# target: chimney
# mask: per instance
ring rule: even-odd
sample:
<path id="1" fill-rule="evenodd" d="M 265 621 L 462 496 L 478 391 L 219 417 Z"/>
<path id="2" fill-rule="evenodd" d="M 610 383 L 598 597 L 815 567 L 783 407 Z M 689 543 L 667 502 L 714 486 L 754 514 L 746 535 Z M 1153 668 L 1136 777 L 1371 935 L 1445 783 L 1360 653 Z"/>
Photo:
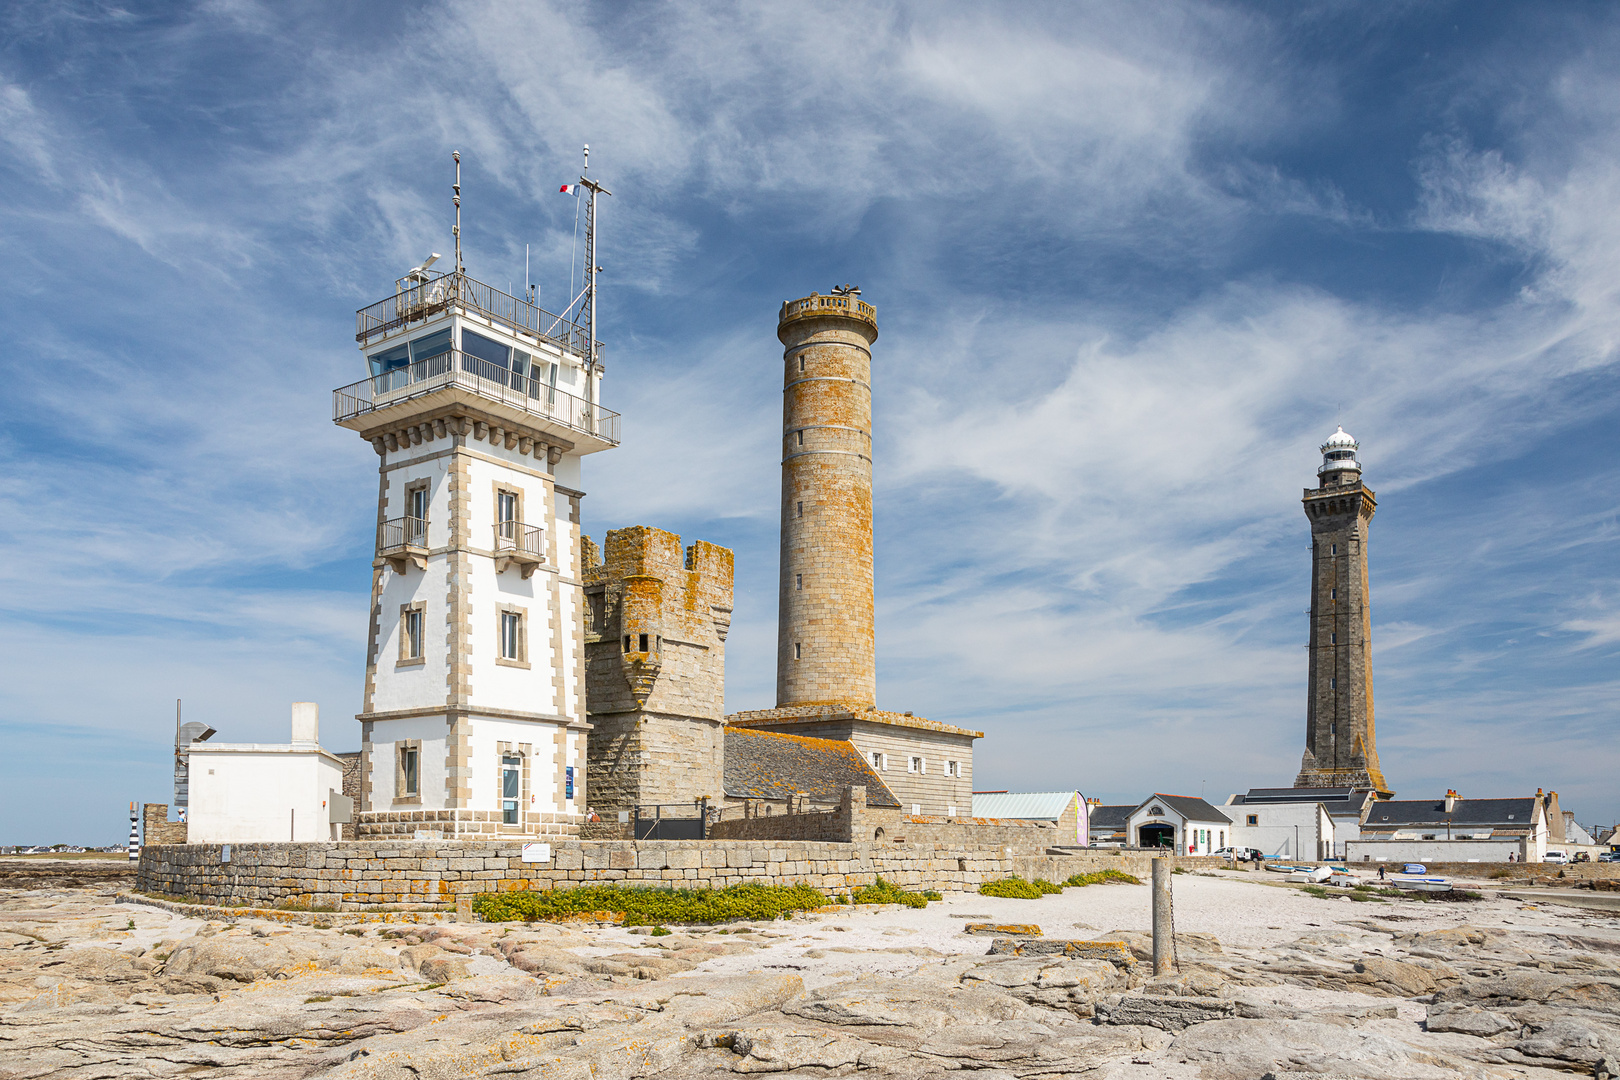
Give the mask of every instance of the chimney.
<path id="1" fill-rule="evenodd" d="M 319 743 L 318 704 L 313 702 L 294 702 L 291 708 L 291 742 L 296 743 Z"/>
<path id="2" fill-rule="evenodd" d="M 1444 809 L 1447 814 L 1454 812 L 1455 805 L 1459 798 L 1455 790 L 1448 790 L 1444 802 Z"/>

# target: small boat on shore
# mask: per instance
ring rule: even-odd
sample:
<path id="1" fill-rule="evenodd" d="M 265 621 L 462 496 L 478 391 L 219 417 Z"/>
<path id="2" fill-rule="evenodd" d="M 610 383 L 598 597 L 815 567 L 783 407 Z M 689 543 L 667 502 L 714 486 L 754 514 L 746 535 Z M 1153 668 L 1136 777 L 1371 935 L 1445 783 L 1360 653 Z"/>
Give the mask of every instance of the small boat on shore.
<path id="1" fill-rule="evenodd" d="M 1331 868 L 1324 866 L 1301 866 L 1295 868 L 1289 879 L 1292 882 L 1319 884 L 1326 882 L 1330 879 L 1333 873 Z"/>
<path id="2" fill-rule="evenodd" d="M 1336 870 L 1328 880 L 1328 884 L 1342 888 L 1354 888 L 1364 884 L 1360 878 L 1341 870 Z"/>
<path id="3" fill-rule="evenodd" d="M 1286 863 L 1268 863 L 1264 865 L 1264 869 L 1269 872 L 1290 874 L 1304 868 Z"/>
<path id="4" fill-rule="evenodd" d="M 1453 891 L 1453 884 L 1448 878 L 1437 876 L 1424 876 L 1409 874 L 1396 874 L 1391 877 L 1391 884 L 1396 888 L 1407 891 L 1437 893 Z"/>

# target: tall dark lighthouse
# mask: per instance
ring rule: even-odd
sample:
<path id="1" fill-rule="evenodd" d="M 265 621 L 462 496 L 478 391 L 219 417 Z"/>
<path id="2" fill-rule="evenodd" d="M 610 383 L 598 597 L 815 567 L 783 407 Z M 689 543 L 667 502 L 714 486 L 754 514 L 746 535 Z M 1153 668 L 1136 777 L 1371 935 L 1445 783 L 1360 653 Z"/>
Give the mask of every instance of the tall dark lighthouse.
<path id="1" fill-rule="evenodd" d="M 1340 427 L 1321 447 L 1323 462 L 1318 471 L 1319 487 L 1304 490 L 1303 506 L 1311 527 L 1313 544 L 1306 744 L 1295 788 L 1350 788 L 1376 791 L 1382 799 L 1393 796 L 1381 772 L 1376 746 L 1370 644 L 1370 618 L 1367 548 L 1370 521 L 1376 509 L 1375 493 L 1362 484 L 1357 441 Z"/>

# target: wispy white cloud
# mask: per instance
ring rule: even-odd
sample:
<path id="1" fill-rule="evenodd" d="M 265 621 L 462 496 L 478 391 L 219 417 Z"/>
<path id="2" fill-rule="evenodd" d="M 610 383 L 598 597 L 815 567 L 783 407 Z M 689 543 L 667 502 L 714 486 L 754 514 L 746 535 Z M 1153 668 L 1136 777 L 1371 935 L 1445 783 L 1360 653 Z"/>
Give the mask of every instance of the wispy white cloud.
<path id="1" fill-rule="evenodd" d="M 565 293 L 575 206 L 555 193 L 586 141 L 615 195 L 604 208 L 611 405 L 626 414 L 626 445 L 588 465 L 588 528 L 643 521 L 738 545 L 741 595 L 730 644 L 732 705 L 767 704 L 772 690 L 779 369 L 773 315 L 784 295 L 856 277 L 880 307 L 877 385 L 881 690 L 887 703 L 986 728 L 978 775 L 998 785 L 1078 783 L 1097 792 L 1287 782 L 1297 764 L 1303 694 L 1304 523 L 1295 503 L 1335 420 L 1358 434 L 1382 507 L 1374 526 L 1375 628 L 1386 770 L 1420 784 L 1555 785 L 1611 801 L 1592 771 L 1553 782 L 1553 752 L 1505 768 L 1488 747 L 1527 715 L 1560 725 L 1559 753 L 1614 715 L 1605 674 L 1615 647 L 1613 570 L 1593 554 L 1613 532 L 1614 453 L 1572 451 L 1614 407 L 1620 174 L 1613 76 L 1580 50 L 1552 57 L 1506 107 L 1485 63 L 1447 72 L 1414 143 L 1353 167 L 1297 148 L 1358 125 L 1359 56 L 1302 59 L 1304 37 L 1264 11 L 1216 5 L 1041 7 L 822 5 L 813 21 L 788 5 L 687 3 L 617 10 L 557 4 L 401 8 L 386 31 L 245 1 L 200 7 L 182 19 L 32 7 L 4 24 L 52 64 L 0 60 L 0 167 L 18 196 L 0 207 L 0 233 L 29 269 L 0 307 L 11 334 L 0 478 L 0 566 L 8 567 L 1 633 L 26 674 L 1 691 L 7 716 L 60 717 L 99 731 L 132 711 L 157 731 L 179 683 L 242 725 L 282 723 L 282 698 L 327 695 L 329 717 L 358 697 L 372 454 L 325 420 L 325 391 L 357 375 L 346 315 L 429 250 L 448 252 L 448 149 L 467 158 L 467 262 L 497 284 L 520 275 L 526 242 L 549 303 Z M 1509 282 L 1440 303 L 1383 286 L 1410 267 Z M 1351 289 L 1295 277 L 1297 250 L 1369 258 Z M 107 663 L 63 705 L 87 641 Z M 1412 185 L 1411 198 L 1369 195 L 1369 168 Z M 1498 123 L 1463 123 L 1460 99 Z"/>

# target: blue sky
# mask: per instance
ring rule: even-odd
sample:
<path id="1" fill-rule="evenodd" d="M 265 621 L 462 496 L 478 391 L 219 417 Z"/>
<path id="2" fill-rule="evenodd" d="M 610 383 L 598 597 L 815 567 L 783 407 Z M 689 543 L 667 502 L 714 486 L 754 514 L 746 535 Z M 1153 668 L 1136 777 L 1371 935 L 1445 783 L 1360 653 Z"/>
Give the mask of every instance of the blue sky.
<path id="1" fill-rule="evenodd" d="M 375 485 L 371 448 L 330 423 L 329 390 L 361 375 L 351 318 L 429 250 L 449 252 L 451 149 L 463 152 L 467 267 L 477 278 L 521 288 L 525 244 L 547 307 L 566 294 L 575 205 L 556 188 L 576 176 L 581 143 L 611 190 L 602 231 L 606 403 L 624 414 L 623 447 L 586 461 L 586 530 L 648 523 L 735 548 L 739 590 L 727 661 L 730 708 L 768 707 L 773 695 L 781 300 L 852 280 L 879 309 L 876 391 L 879 704 L 981 729 L 976 786 L 1030 790 L 1075 786 L 1107 801 L 1291 783 L 1303 745 L 1308 529 L 1298 501 L 1337 422 L 1355 434 L 1379 505 L 1371 545 L 1378 742 L 1386 776 L 1401 795 L 1506 796 L 1555 787 L 1583 822 L 1615 822 L 1620 421 L 1620 14 L 1602 4 L 817 4 L 544 4 L 71 4 L 22 1 L 0 8 L 0 239 L 9 267 L 0 300 L 0 546 L 0 841 L 117 841 L 128 800 L 167 800 L 174 699 L 233 741 L 285 739 L 289 701 L 319 701 L 328 746 L 356 748 Z"/>

